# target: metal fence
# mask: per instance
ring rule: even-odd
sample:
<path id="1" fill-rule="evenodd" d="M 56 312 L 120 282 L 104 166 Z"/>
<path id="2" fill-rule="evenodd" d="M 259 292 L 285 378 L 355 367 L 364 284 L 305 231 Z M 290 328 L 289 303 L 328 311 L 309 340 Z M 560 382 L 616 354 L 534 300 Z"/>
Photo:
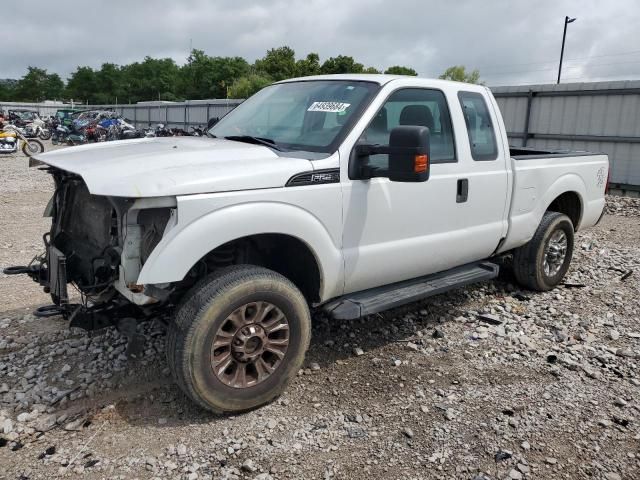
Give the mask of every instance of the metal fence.
<path id="1" fill-rule="evenodd" d="M 615 82 L 582 83 L 515 87 L 497 87 L 491 88 L 499 105 L 507 128 L 510 144 L 538 148 L 581 150 L 608 153 L 611 165 L 610 179 L 614 188 L 629 191 L 640 191 L 640 81 L 619 81 Z"/>
<path id="2" fill-rule="evenodd" d="M 178 127 L 186 129 L 191 126 L 206 126 L 210 118 L 220 118 L 241 103 L 243 100 L 233 99 L 224 99 L 222 100 L 200 100 L 181 102 L 145 102 L 136 104 L 102 105 L 94 105 L 76 104 L 72 107 L 81 110 L 93 109 L 115 111 L 138 128 L 146 127 L 160 123 L 164 124 L 168 127 Z M 41 103 L 35 104 L 11 102 L 0 102 L 0 111 L 7 111 L 13 109 L 30 109 L 38 111 L 39 115 L 52 116 L 58 109 L 71 108 L 72 104 L 63 104 Z"/>
<path id="3" fill-rule="evenodd" d="M 611 182 L 619 189 L 640 192 L 640 80 L 617 82 L 577 83 L 572 84 L 505 87 L 492 88 L 504 117 L 511 145 L 555 149 L 585 150 L 608 153 L 611 163 Z M 140 128 L 160 123 L 173 127 L 187 128 L 191 126 L 206 125 L 210 118 L 223 116 L 243 100 L 199 100 L 183 102 L 146 102 L 133 105 L 75 105 L 83 109 L 107 109 L 116 111 Z M 0 111 L 15 108 L 33 108 L 43 115 L 53 115 L 58 108 L 68 108 L 70 105 L 47 104 L 32 104 L 0 102 Z"/>

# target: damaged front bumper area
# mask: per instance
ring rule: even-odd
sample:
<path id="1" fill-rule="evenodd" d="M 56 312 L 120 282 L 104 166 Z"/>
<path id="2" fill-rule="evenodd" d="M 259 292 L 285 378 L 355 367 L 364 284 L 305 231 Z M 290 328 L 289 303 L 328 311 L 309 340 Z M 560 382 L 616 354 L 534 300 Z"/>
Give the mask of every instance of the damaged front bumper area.
<path id="1" fill-rule="evenodd" d="M 45 251 L 28 265 L 5 268 L 4 274 L 26 274 L 43 287 L 45 292 L 51 295 L 53 305 L 41 307 L 34 312 L 35 316 L 45 317 L 60 315 L 69 320 L 71 326 L 94 330 L 116 324 L 123 319 L 139 319 L 155 315 L 170 302 L 171 290 L 170 285 L 137 286 L 136 281 L 144 263 L 166 231 L 175 225 L 176 198 L 156 198 L 134 199 L 92 195 L 81 177 L 52 167 L 45 167 L 55 180 L 56 190 L 44 213 L 52 219 L 51 231 L 43 236 Z M 69 284 L 77 291 L 77 295 L 69 295 Z"/>

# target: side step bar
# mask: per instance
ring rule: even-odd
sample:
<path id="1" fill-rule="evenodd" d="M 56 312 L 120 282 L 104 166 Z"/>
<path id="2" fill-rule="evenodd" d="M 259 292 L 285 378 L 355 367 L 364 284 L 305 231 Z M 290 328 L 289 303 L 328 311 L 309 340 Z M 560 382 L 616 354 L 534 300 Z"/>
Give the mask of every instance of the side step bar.
<path id="1" fill-rule="evenodd" d="M 349 294 L 327 303 L 322 308 L 336 319 L 354 319 L 397 307 L 443 293 L 452 289 L 479 282 L 490 280 L 498 276 L 499 266 L 490 262 L 480 262 L 466 265 L 435 274 Z"/>

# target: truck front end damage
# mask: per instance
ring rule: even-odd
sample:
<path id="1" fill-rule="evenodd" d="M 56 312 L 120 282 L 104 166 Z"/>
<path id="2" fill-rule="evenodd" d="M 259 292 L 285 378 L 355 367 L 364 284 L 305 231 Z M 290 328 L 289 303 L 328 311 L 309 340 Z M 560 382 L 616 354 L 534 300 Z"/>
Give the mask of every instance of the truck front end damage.
<path id="1" fill-rule="evenodd" d="M 60 315 L 69 320 L 72 326 L 93 330 L 116 324 L 122 319 L 147 317 L 169 302 L 171 292 L 168 286 L 143 286 L 136 283 L 142 266 L 165 232 L 175 224 L 175 197 L 162 197 L 137 199 L 92 195 L 81 176 L 53 167 L 46 167 L 55 180 L 55 191 L 44 213 L 52 219 L 50 231 L 43 236 L 45 251 L 27 266 L 5 268 L 5 274 L 27 274 L 51 295 L 53 305 L 39 308 L 34 314 L 42 317 Z M 70 294 L 69 285 L 73 286 L 77 294 Z"/>

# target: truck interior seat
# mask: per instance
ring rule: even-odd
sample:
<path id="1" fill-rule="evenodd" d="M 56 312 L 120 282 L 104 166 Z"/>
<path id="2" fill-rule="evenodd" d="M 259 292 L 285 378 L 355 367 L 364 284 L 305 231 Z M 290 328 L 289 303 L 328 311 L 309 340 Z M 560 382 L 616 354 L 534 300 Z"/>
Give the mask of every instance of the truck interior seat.
<path id="1" fill-rule="evenodd" d="M 410 125 L 427 126 L 433 133 L 435 122 L 431 111 L 426 105 L 406 105 L 401 112 L 399 122 L 400 125 Z"/>

